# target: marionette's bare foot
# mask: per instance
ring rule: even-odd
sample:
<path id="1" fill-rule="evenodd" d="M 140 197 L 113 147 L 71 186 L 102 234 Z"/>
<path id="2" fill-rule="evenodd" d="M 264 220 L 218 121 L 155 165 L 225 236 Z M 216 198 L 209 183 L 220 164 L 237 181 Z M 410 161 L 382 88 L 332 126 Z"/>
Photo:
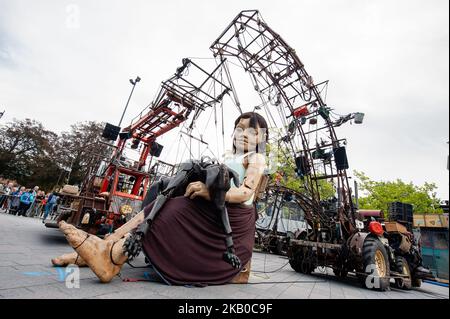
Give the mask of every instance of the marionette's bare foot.
<path id="1" fill-rule="evenodd" d="M 105 235 L 104 240 L 114 242 L 118 241 L 128 234 L 131 231 L 137 227 L 143 220 L 145 216 L 143 210 L 132 219 L 110 234 Z M 87 265 L 83 258 L 77 253 L 73 252 L 74 253 L 64 254 L 51 260 L 53 265 L 58 266 L 62 266 L 62 267 L 66 266 L 70 264 L 75 264 L 81 267 L 87 266 Z"/>
<path id="2" fill-rule="evenodd" d="M 76 252 L 71 252 L 73 253 L 67 253 L 52 259 L 51 260 L 52 264 L 55 266 L 63 267 L 67 266 L 71 264 L 74 264 L 80 267 L 83 267 L 88 266 L 82 257 Z M 119 234 L 113 233 L 107 235 L 104 240 L 108 241 L 115 242 L 121 239 L 121 235 Z"/>
<path id="3" fill-rule="evenodd" d="M 232 279 L 230 283 L 237 284 L 247 284 L 249 279 L 251 266 L 251 262 L 249 261 L 236 276 Z"/>
<path id="4" fill-rule="evenodd" d="M 63 267 L 67 266 L 71 264 L 74 264 L 80 267 L 84 267 L 87 266 L 87 265 L 83 258 L 76 252 L 71 252 L 73 253 L 67 253 L 55 258 L 51 259 L 52 264 L 55 266 Z"/>
<path id="5" fill-rule="evenodd" d="M 62 221 L 59 225 L 60 230 L 65 234 L 65 236 L 69 243 L 84 260 L 86 263 L 102 282 L 110 282 L 120 271 L 121 267 L 127 258 L 124 255 L 122 250 L 123 240 L 115 242 L 107 240 L 103 240 L 94 235 L 90 235 L 85 232 L 74 227 L 74 226 Z M 112 261 L 113 258 L 114 264 Z"/>

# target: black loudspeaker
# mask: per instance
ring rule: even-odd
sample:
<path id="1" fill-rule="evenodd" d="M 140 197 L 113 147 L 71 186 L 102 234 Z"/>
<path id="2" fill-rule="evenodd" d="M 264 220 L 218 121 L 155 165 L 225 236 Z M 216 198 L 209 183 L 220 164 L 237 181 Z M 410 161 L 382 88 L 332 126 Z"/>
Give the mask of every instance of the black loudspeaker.
<path id="1" fill-rule="evenodd" d="M 121 139 L 128 139 L 132 137 L 132 133 L 128 131 L 127 132 L 123 132 L 119 133 L 120 140 Z"/>
<path id="2" fill-rule="evenodd" d="M 413 206 L 410 204 L 404 204 L 404 220 L 406 220 L 408 222 L 413 223 Z"/>
<path id="3" fill-rule="evenodd" d="M 391 203 L 390 203 L 388 211 L 389 211 L 389 216 L 391 221 L 401 221 L 405 220 L 404 217 L 404 204 L 400 202 L 393 202 Z"/>
<path id="4" fill-rule="evenodd" d="M 120 127 L 118 126 L 113 125 L 109 123 L 106 123 L 105 127 L 101 136 L 109 140 L 116 140 L 120 132 Z"/>
<path id="5" fill-rule="evenodd" d="M 310 172 L 309 167 L 306 162 L 306 158 L 304 155 L 300 155 L 295 158 L 296 170 L 298 175 L 301 176 L 308 175 Z"/>
<path id="6" fill-rule="evenodd" d="M 338 170 L 344 170 L 349 168 L 346 151 L 346 148 L 343 146 L 339 147 L 334 149 L 334 154 L 336 166 Z"/>
<path id="7" fill-rule="evenodd" d="M 162 151 L 163 148 L 164 147 L 156 142 L 153 142 L 150 148 L 150 155 L 157 157 L 159 157 Z"/>

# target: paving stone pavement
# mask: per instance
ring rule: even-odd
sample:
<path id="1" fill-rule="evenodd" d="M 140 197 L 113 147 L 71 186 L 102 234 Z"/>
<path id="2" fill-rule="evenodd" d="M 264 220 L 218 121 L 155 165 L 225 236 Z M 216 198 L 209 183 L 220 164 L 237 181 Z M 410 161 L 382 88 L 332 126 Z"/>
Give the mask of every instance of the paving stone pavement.
<path id="1" fill-rule="evenodd" d="M 59 229 L 48 229 L 36 218 L 21 217 L 0 213 L 0 299 L 45 298 L 106 298 L 125 299 L 144 298 L 165 299 L 169 298 L 186 299 L 262 299 L 412 299 L 449 299 L 449 288 L 424 283 L 421 288 L 408 291 L 394 289 L 384 292 L 372 291 L 361 287 L 355 277 L 351 276 L 345 280 L 335 278 L 330 270 L 318 268 L 311 276 L 294 272 L 287 263 L 286 257 L 255 252 L 252 261 L 252 274 L 248 285 L 227 285 L 196 288 L 177 286 L 169 286 L 162 283 L 151 281 L 125 282 L 116 277 L 110 284 L 102 284 L 88 268 L 80 268 L 80 277 L 79 288 L 67 288 L 65 278 L 66 269 L 53 267 L 50 262 L 51 257 L 72 251 Z M 125 265 L 121 274 L 121 278 L 130 278 L 145 279 L 144 273 L 149 272 L 148 268 L 135 268 Z M 137 265 L 145 265 L 144 260 L 142 256 L 133 263 Z"/>

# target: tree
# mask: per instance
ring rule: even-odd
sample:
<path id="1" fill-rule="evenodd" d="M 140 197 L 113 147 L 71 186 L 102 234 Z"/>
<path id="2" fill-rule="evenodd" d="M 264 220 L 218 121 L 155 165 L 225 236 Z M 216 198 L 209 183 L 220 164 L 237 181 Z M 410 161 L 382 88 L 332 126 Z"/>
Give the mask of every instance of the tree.
<path id="1" fill-rule="evenodd" d="M 301 193 L 305 193 L 304 183 L 302 179 L 296 174 L 295 170 L 296 168 L 294 158 L 290 154 L 286 147 L 280 147 L 276 151 L 277 162 L 280 168 L 282 168 L 284 178 L 281 182 L 281 185 Z M 335 189 L 332 183 L 324 179 L 317 181 L 320 195 L 321 199 L 327 199 L 331 198 L 335 196 Z"/>
<path id="2" fill-rule="evenodd" d="M 14 119 L 13 122 L 8 123 L 0 128 L 0 175 L 12 179 L 16 179 L 23 185 L 31 186 L 40 183 L 51 184 L 52 174 L 58 168 L 52 160 L 54 153 L 53 143 L 58 139 L 57 134 L 44 128 L 42 124 L 34 120 L 29 119 L 21 120 Z"/>
<path id="3" fill-rule="evenodd" d="M 72 124 L 70 132 L 64 132 L 59 136 L 55 133 L 45 129 L 41 123 L 31 119 L 19 120 L 14 119 L 12 122 L 0 127 L 0 176 L 16 180 L 22 185 L 29 187 L 37 185 L 44 189 L 49 190 L 66 183 L 70 174 L 70 184 L 78 184 L 82 182 L 88 170 L 100 156 L 106 154 L 106 146 L 94 142 L 98 140 L 103 129 L 103 124 L 95 122 L 87 122 Z"/>
<path id="4" fill-rule="evenodd" d="M 104 125 L 104 124 L 92 121 L 87 122 L 83 122 L 72 125 L 69 132 L 62 132 L 60 137 L 56 146 L 56 151 L 58 163 L 62 170 L 64 170 L 63 178 L 60 179 L 60 183 L 80 184 L 84 179 L 89 169 L 94 163 L 98 159 L 98 155 L 105 155 L 107 146 L 95 142 L 100 138 Z M 68 179 L 70 173 L 70 179 Z"/>
<path id="5" fill-rule="evenodd" d="M 359 181 L 359 189 L 366 195 L 359 198 L 359 207 L 363 209 L 378 209 L 387 212 L 390 203 L 398 201 L 405 203 L 412 204 L 414 212 L 421 213 L 442 213 L 442 209 L 439 208 L 440 199 L 436 197 L 436 192 L 437 186 L 433 183 L 429 183 L 425 182 L 423 186 L 415 186 L 412 182 L 406 183 L 399 179 L 392 181 L 373 181 L 362 172 L 354 171 L 354 175 Z"/>

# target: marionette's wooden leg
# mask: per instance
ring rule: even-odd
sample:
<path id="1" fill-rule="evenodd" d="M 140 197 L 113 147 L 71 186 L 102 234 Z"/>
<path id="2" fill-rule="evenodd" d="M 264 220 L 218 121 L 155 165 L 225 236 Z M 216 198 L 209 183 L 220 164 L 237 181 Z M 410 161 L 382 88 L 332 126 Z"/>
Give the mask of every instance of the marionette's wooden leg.
<path id="1" fill-rule="evenodd" d="M 111 234 L 106 236 L 105 240 L 117 241 L 125 236 L 136 228 L 143 222 L 145 218 L 144 212 L 143 210 L 137 214 L 133 218 L 123 225 L 117 229 Z"/>
<path id="2" fill-rule="evenodd" d="M 114 231 L 112 234 L 105 236 L 105 240 L 115 242 L 117 241 L 136 228 L 137 226 L 141 224 L 145 217 L 143 211 L 139 213 L 129 221 Z M 51 261 L 54 266 L 59 266 L 63 267 L 71 264 L 75 264 L 80 267 L 88 266 L 84 260 L 81 256 L 75 252 L 70 252 L 72 253 L 67 253 L 52 259 Z"/>
<path id="3" fill-rule="evenodd" d="M 86 263 L 77 252 L 72 252 L 71 253 L 67 253 L 51 259 L 52 264 L 55 266 L 63 267 L 67 266 L 71 264 L 74 264 L 80 267 L 84 267 L 88 265 Z"/>
<path id="4" fill-rule="evenodd" d="M 60 224 L 60 229 L 65 235 L 69 243 L 83 259 L 90 268 L 97 276 L 101 281 L 106 283 L 111 281 L 120 271 L 122 265 L 126 262 L 127 258 L 124 254 L 123 249 L 123 244 L 126 238 L 123 238 L 118 241 L 114 242 L 110 240 L 103 240 L 96 236 L 87 234 L 87 233 L 74 227 L 74 226 L 62 221 Z"/>
<path id="5" fill-rule="evenodd" d="M 230 283 L 237 284 L 244 284 L 248 283 L 249 278 L 250 274 L 251 266 L 251 261 L 248 261 L 247 263 L 239 273 L 234 277 Z"/>

